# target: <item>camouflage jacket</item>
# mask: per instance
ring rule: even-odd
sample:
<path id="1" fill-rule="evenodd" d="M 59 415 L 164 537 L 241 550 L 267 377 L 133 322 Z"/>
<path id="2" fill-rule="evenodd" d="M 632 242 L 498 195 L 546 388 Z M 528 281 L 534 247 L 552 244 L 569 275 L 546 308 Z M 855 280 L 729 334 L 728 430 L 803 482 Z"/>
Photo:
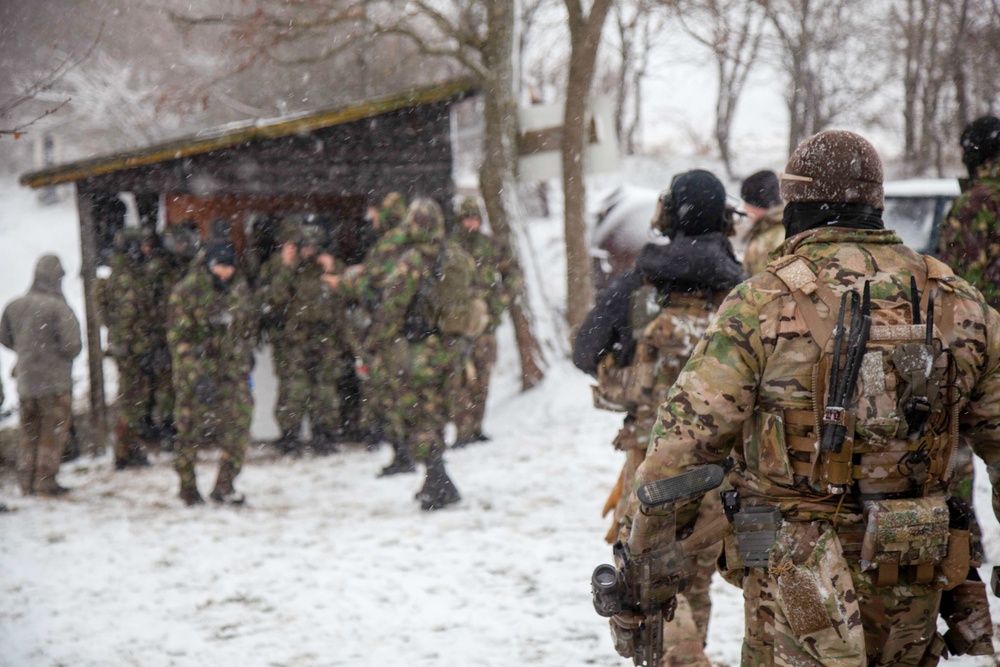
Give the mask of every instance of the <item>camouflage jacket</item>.
<path id="1" fill-rule="evenodd" d="M 279 255 L 272 258 L 266 266 L 268 270 L 267 285 L 263 289 L 266 305 L 282 321 L 285 334 L 293 334 L 295 330 L 311 328 L 315 325 L 323 326 L 333 332 L 341 326 L 344 315 L 343 297 L 333 292 L 322 280 L 323 268 L 315 261 L 298 260 L 291 266 L 284 266 Z"/>
<path id="2" fill-rule="evenodd" d="M 203 267 L 192 271 L 174 289 L 169 298 L 169 324 L 167 338 L 171 353 L 175 383 L 191 385 L 203 377 L 220 386 L 226 382 L 246 382 L 252 364 L 256 327 L 254 311 L 247 285 L 241 277 L 235 276 L 224 290 L 217 287 L 212 275 Z"/>
<path id="3" fill-rule="evenodd" d="M 769 210 L 755 222 L 747 237 L 747 245 L 743 260 L 743 265 L 747 275 L 752 276 L 764 270 L 770 261 L 769 254 L 777 248 L 784 241 L 785 231 L 782 221 L 783 205 Z"/>
<path id="4" fill-rule="evenodd" d="M 784 446 L 781 413 L 814 409 L 813 369 L 822 354 L 787 284 L 769 269 L 740 284 L 729 294 L 660 408 L 645 461 L 635 477 L 637 486 L 710 463 L 721 463 L 732 451 L 737 461 L 735 484 L 743 503 L 779 505 L 786 519 L 806 520 L 836 516 L 841 524 L 861 522 L 860 508 L 851 496 L 833 496 L 813 490 L 806 479 L 788 474 L 789 455 Z M 1000 317 L 966 281 L 950 276 L 935 306 L 943 337 L 955 356 L 961 433 L 971 439 L 975 452 L 987 462 L 994 485 L 1000 484 Z M 838 296 L 870 279 L 872 299 L 895 304 L 908 314 L 909 282 L 912 275 L 921 286 L 928 272 L 923 258 L 905 247 L 895 232 L 826 228 L 795 235 L 781 246 L 771 267 L 783 266 L 800 258 L 814 268 L 815 283 Z M 770 417 L 778 446 L 767 446 L 752 436 L 754 420 Z M 633 493 L 626 515 L 633 517 L 639 506 Z M 682 523 L 693 519 L 692 506 L 677 518 Z M 942 318 L 947 306 L 954 313 L 947 323 Z M 999 496 L 994 492 L 994 507 L 1000 512 Z M 734 437 L 743 443 L 733 451 Z"/>
<path id="5" fill-rule="evenodd" d="M 453 235 L 475 260 L 479 270 L 480 285 L 487 302 L 490 320 L 487 331 L 491 332 L 498 328 L 503 311 L 509 306 L 516 291 L 518 278 L 512 259 L 503 250 L 497 240 L 478 231 L 459 229 Z"/>
<path id="6" fill-rule="evenodd" d="M 956 273 L 980 290 L 990 305 L 1000 309 L 1000 160 L 995 159 L 984 164 L 979 170 L 970 187 L 956 200 L 948 217 L 942 225 L 938 253 L 940 259 L 954 269 Z"/>
<path id="7" fill-rule="evenodd" d="M 111 267 L 112 273 L 102 285 L 102 302 L 111 350 L 119 362 L 125 361 L 122 355 L 129 357 L 141 356 L 166 345 L 166 301 L 171 289 L 166 284 L 166 266 L 159 257 L 140 262 L 131 261 L 121 253 L 112 258 Z"/>

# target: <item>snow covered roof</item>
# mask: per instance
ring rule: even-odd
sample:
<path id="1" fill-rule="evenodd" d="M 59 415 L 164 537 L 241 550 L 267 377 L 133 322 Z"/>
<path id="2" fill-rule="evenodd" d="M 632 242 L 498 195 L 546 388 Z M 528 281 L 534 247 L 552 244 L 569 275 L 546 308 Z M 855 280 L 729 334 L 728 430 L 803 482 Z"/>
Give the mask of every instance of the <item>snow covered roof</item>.
<path id="1" fill-rule="evenodd" d="M 410 89 L 396 93 L 325 110 L 229 124 L 183 137 L 129 151 L 81 160 L 25 174 L 20 178 L 21 185 L 35 188 L 79 180 L 90 177 L 232 147 L 255 140 L 279 138 L 313 131 L 417 106 L 460 99 L 477 93 L 477 85 L 470 79 L 459 79 Z"/>
<path id="2" fill-rule="evenodd" d="M 922 178 L 924 179 L 911 179 L 895 181 L 888 181 L 884 183 L 884 194 L 888 197 L 957 197 L 961 192 L 958 178 L 940 179 Z"/>

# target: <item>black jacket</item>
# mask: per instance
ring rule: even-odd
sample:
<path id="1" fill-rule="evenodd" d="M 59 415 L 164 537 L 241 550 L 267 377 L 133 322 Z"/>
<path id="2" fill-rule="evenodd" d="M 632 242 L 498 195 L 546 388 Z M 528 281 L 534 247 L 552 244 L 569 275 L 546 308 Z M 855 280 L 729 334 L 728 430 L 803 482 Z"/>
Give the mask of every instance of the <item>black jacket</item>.
<path id="1" fill-rule="evenodd" d="M 614 354 L 617 366 L 623 367 L 631 365 L 636 346 L 629 320 L 629 296 L 646 281 L 654 285 L 660 293 L 708 291 L 719 295 L 719 302 L 734 287 L 747 278 L 741 265 L 736 258 L 728 238 L 721 231 L 691 237 L 680 233 L 667 245 L 646 244 L 636 260 L 636 269 L 616 277 L 598 297 L 595 305 L 578 329 L 573 348 L 573 360 L 575 367 L 594 376 L 601 359 L 608 353 Z"/>

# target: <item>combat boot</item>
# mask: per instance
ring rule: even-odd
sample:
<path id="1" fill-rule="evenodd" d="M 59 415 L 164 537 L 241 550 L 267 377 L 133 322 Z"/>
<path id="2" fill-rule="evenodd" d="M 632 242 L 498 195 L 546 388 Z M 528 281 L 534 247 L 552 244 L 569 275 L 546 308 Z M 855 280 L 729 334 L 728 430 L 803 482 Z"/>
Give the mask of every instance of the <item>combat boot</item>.
<path id="1" fill-rule="evenodd" d="M 460 501 L 461 497 L 456 487 L 446 472 L 443 460 L 427 462 L 427 471 L 424 486 L 415 498 L 420 501 L 422 510 L 428 511 L 440 509 Z"/>
<path id="2" fill-rule="evenodd" d="M 35 495 L 46 497 L 58 497 L 66 494 L 70 492 L 70 489 L 62 486 L 53 480 L 50 480 L 42 483 L 36 483 L 34 491 Z"/>
<path id="3" fill-rule="evenodd" d="M 200 494 L 196 486 L 190 485 L 191 486 L 182 485 L 179 494 L 180 499 L 188 506 L 202 505 L 205 501 Z"/>
<path id="4" fill-rule="evenodd" d="M 274 443 L 279 452 L 283 454 L 289 454 L 298 450 L 299 446 L 298 436 L 296 432 L 287 430 L 282 432 L 281 436 Z"/>
<path id="5" fill-rule="evenodd" d="M 325 455 L 340 452 L 339 448 L 336 443 L 336 438 L 331 429 L 325 427 L 317 426 L 312 428 L 312 438 L 310 444 L 311 448 L 319 455 Z"/>
<path id="6" fill-rule="evenodd" d="M 415 472 L 416 468 L 414 463 L 410 457 L 407 448 L 404 446 L 393 444 L 394 454 L 394 458 L 392 462 L 381 470 L 377 477 L 384 477 L 399 474 Z"/>

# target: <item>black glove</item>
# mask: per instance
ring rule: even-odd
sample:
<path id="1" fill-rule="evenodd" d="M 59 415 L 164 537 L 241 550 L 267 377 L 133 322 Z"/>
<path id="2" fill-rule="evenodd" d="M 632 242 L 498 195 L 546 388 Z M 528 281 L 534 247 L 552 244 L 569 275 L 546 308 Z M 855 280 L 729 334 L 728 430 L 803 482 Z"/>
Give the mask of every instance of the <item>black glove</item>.
<path id="1" fill-rule="evenodd" d="M 214 382 L 205 376 L 199 376 L 195 382 L 194 391 L 195 398 L 200 402 L 206 404 L 212 404 L 218 399 L 218 390 Z"/>

